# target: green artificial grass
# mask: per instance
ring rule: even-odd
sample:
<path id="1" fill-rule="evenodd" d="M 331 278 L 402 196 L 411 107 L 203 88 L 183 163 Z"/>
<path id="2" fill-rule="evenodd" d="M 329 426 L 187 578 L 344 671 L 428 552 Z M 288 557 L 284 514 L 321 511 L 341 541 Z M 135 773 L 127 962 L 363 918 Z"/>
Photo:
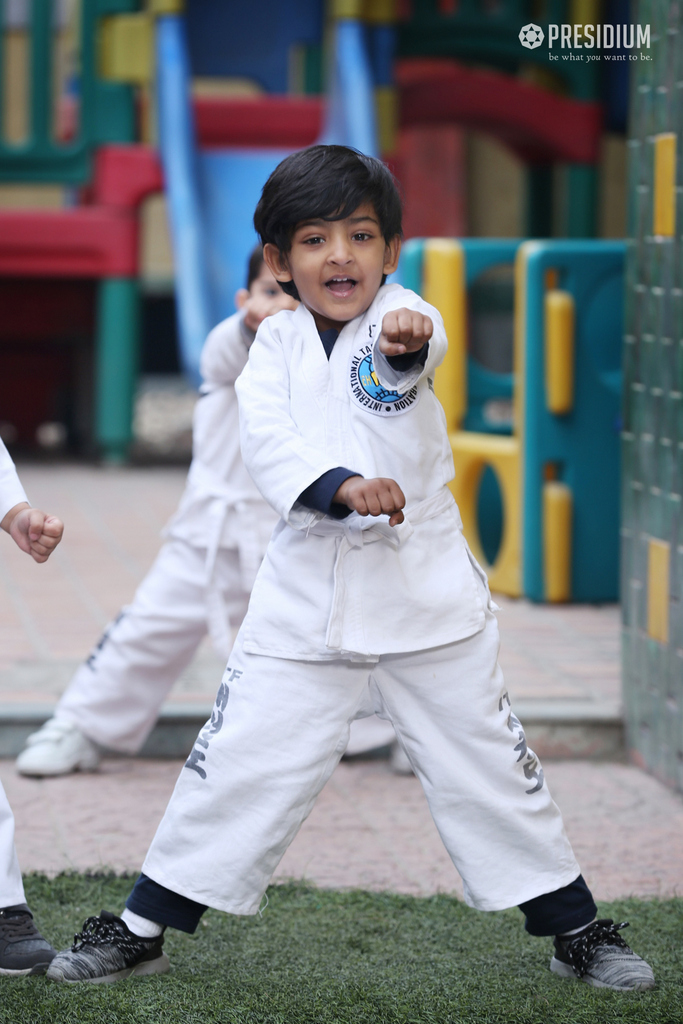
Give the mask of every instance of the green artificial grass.
<path id="1" fill-rule="evenodd" d="M 668 1024 L 683 1021 L 683 900 L 625 900 L 599 906 L 601 915 L 632 922 L 625 937 L 653 966 L 659 984 L 653 992 L 620 994 L 557 978 L 548 971 L 552 941 L 530 937 L 523 931 L 521 914 L 515 910 L 491 914 L 477 913 L 451 897 L 415 898 L 391 894 L 325 891 L 297 883 L 270 887 L 268 907 L 260 918 L 237 918 L 209 910 L 194 937 L 169 930 L 165 945 L 173 966 L 169 974 L 106 985 L 59 985 L 42 978 L 0 979 L 0 1022 L 19 1024 L 303 1024 L 583 1024 L 622 1022 Z M 27 878 L 27 896 L 40 928 L 60 949 L 68 945 L 85 918 L 105 908 L 120 912 L 131 885 L 131 878 L 71 874 L 51 880 L 38 875 Z"/>

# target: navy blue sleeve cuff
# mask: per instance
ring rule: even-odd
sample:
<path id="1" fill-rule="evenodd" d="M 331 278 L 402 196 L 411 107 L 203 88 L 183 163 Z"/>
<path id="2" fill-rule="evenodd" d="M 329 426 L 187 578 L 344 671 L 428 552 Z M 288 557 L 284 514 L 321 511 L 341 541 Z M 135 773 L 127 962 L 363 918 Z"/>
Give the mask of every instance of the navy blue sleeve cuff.
<path id="1" fill-rule="evenodd" d="M 421 349 L 415 352 L 386 357 L 389 364 L 393 369 L 404 373 L 418 363 L 424 364 L 427 359 L 429 347 L 429 342 L 426 342 Z"/>
<path id="2" fill-rule="evenodd" d="M 362 475 L 342 467 L 338 467 L 325 473 L 315 481 L 299 495 L 299 502 L 309 508 L 338 519 L 346 518 L 352 511 L 347 505 L 332 502 L 332 498 L 341 484 L 350 477 Z"/>

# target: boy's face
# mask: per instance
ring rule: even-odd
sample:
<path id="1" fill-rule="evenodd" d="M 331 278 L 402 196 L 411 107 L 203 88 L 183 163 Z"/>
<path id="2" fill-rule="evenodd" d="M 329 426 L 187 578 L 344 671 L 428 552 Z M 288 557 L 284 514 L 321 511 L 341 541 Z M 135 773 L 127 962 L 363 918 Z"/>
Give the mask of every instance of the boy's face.
<path id="1" fill-rule="evenodd" d="M 266 317 L 274 314 L 283 309 L 293 310 L 298 306 L 298 302 L 283 291 L 264 262 L 259 273 L 252 282 L 249 289 L 240 289 L 235 296 L 235 303 L 238 309 L 245 309 L 244 320 L 246 325 L 255 332 Z"/>
<path id="2" fill-rule="evenodd" d="M 303 302 L 313 315 L 319 329 L 341 328 L 368 308 L 377 294 L 383 275 L 392 273 L 397 268 L 401 239 L 397 236 L 387 244 L 380 229 L 379 222 L 372 203 L 361 204 L 348 218 L 336 221 L 319 219 L 301 222 L 294 230 L 290 252 L 283 256 L 273 244 L 264 245 L 264 258 L 278 281 L 294 281 Z"/>

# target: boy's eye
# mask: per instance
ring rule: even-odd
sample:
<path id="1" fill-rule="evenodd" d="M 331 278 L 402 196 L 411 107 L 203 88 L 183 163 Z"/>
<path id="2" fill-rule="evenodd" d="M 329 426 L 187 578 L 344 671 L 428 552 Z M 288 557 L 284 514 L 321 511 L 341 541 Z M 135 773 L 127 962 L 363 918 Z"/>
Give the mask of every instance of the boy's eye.
<path id="1" fill-rule="evenodd" d="M 321 236 L 313 236 L 303 240 L 304 244 L 309 245 L 316 245 L 325 241 Z"/>
<path id="2" fill-rule="evenodd" d="M 357 232 L 353 234 L 353 239 L 359 241 L 363 241 L 368 239 L 372 237 L 370 233 L 366 232 Z"/>

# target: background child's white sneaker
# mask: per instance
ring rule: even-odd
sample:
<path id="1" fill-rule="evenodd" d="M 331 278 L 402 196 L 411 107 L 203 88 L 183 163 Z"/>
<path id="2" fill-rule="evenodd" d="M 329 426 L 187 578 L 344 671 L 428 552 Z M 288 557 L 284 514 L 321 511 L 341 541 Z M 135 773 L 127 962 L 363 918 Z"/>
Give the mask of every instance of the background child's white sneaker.
<path id="1" fill-rule="evenodd" d="M 79 770 L 84 771 L 95 771 L 100 763 L 100 754 L 96 745 L 84 735 L 76 725 L 64 719 L 51 718 L 35 733 L 29 736 L 26 747 L 16 760 L 16 769 L 20 774 L 34 776 L 48 776 L 66 774 Z"/>

